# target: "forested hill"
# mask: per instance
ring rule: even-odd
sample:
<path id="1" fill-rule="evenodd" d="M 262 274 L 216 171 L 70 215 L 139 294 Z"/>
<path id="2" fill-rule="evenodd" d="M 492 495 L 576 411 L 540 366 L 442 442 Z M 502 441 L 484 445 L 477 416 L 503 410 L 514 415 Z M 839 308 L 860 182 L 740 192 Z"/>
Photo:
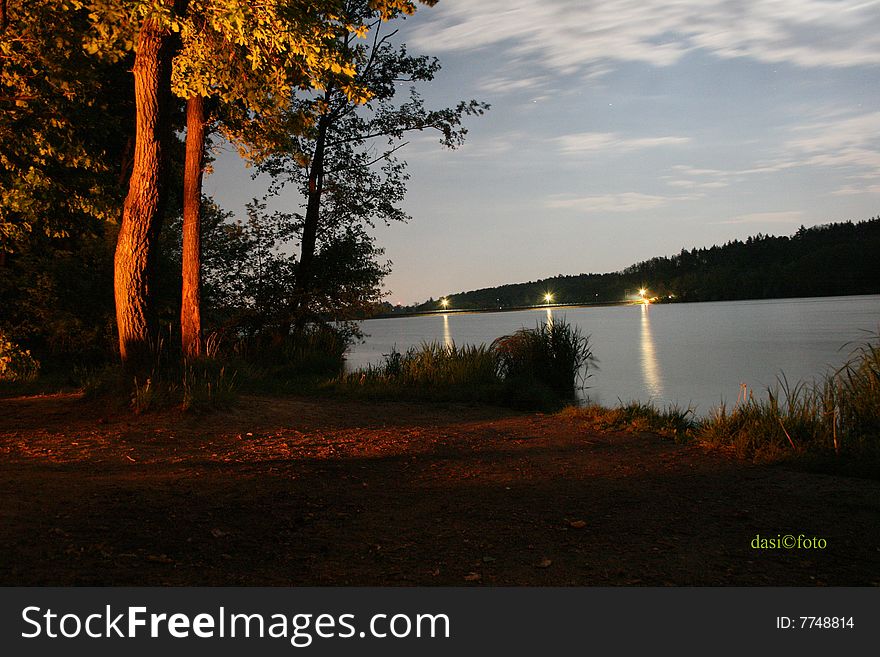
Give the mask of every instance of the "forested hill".
<path id="1" fill-rule="evenodd" d="M 880 216 L 867 221 L 835 223 L 808 228 L 802 227 L 792 236 L 772 236 L 759 234 L 744 241 L 735 240 L 724 245 L 683 251 L 671 257 L 657 257 L 631 266 L 620 272 L 603 274 L 562 275 L 542 280 L 507 285 L 448 295 L 449 307 L 453 309 L 513 307 L 542 304 L 545 293 L 553 293 L 553 303 L 605 303 L 623 301 L 628 292 L 632 297 L 643 286 L 651 297 L 677 301 L 705 301 L 880 293 Z M 409 310 L 437 310 L 440 303 L 432 299 Z"/>

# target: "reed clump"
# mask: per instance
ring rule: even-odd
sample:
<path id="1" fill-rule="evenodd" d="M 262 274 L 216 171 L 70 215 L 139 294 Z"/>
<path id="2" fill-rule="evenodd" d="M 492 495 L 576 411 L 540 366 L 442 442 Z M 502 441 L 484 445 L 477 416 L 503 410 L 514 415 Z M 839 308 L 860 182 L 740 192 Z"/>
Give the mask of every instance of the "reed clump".
<path id="1" fill-rule="evenodd" d="M 731 411 L 722 404 L 700 423 L 696 438 L 711 444 L 732 446 L 741 455 L 771 460 L 785 455 L 818 452 L 852 455 L 880 456 L 880 339 L 876 338 L 855 348 L 844 365 L 813 382 L 802 382 L 792 385 L 781 375 L 776 385 L 767 391 L 766 398 L 757 398 L 751 393 L 742 394 Z"/>
<path id="2" fill-rule="evenodd" d="M 477 401 L 522 408 L 554 408 L 575 397 L 577 386 L 589 376 L 587 369 L 595 362 L 588 337 L 562 319 L 530 329 L 521 329 L 513 334 L 499 338 L 489 345 L 457 345 L 453 343 L 426 342 L 401 352 L 394 349 L 378 364 L 338 377 L 333 384 L 336 388 L 369 396 L 445 400 Z"/>

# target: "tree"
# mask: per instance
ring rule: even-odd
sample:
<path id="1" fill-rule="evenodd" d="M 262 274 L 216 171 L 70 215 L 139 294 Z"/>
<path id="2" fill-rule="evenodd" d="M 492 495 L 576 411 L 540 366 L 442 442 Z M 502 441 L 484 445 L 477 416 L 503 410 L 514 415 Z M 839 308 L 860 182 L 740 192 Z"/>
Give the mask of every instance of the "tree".
<path id="1" fill-rule="evenodd" d="M 292 104 L 290 112 L 296 116 L 312 114 L 318 117 L 303 135 L 292 140 L 286 149 L 269 154 L 260 163 L 260 170 L 270 173 L 276 181 L 274 192 L 288 183 L 296 185 L 305 198 L 305 213 L 297 216 L 296 230 L 300 241 L 300 253 L 293 296 L 292 312 L 298 329 L 320 308 L 314 304 L 316 290 L 315 275 L 320 269 L 316 260 L 320 243 L 340 234 L 359 234 L 365 224 L 371 226 L 378 220 L 388 223 L 410 219 L 398 206 L 405 195 L 406 165 L 393 155 L 405 145 L 404 136 L 414 131 L 435 130 L 441 132 L 441 143 L 452 149 L 461 144 L 467 131 L 462 124 L 464 117 L 482 114 L 489 106 L 474 100 L 463 102 L 452 108 L 428 110 L 414 85 L 432 80 L 441 66 L 436 58 L 409 55 L 404 45 L 393 45 L 396 30 L 383 33 L 382 15 L 366 0 L 352 0 L 346 4 L 346 22 L 368 26 L 369 40 L 362 43 L 349 32 L 338 36 L 339 49 L 355 67 L 354 84 L 369 97 L 365 103 L 358 102 L 332 74 L 319 85 L 324 92 Z M 400 84 L 411 84 L 406 100 L 397 103 L 395 98 Z"/>
<path id="2" fill-rule="evenodd" d="M 286 103 L 297 89 L 308 86 L 328 69 L 345 75 L 346 68 L 329 45 L 336 31 L 341 0 L 272 0 L 255 4 L 240 0 L 66 0 L 61 6 L 76 13 L 86 10 L 92 27 L 86 41 L 86 52 L 111 58 L 134 48 L 134 80 L 136 115 L 134 162 L 124 205 L 114 264 L 114 286 L 120 353 L 124 363 L 135 370 L 147 369 L 157 339 L 152 296 L 156 247 L 166 198 L 168 181 L 167 160 L 171 135 L 169 104 L 174 63 L 174 92 L 186 98 L 198 95 L 201 86 L 223 91 L 244 70 L 242 88 L 252 89 L 252 96 L 238 94 L 240 99 L 273 98 Z M 383 0 L 385 6 L 414 9 L 410 0 Z M 234 50 L 239 57 L 224 57 Z"/>
<path id="3" fill-rule="evenodd" d="M 278 139 L 285 141 L 290 133 L 301 130 L 309 115 L 284 112 L 290 103 L 291 89 L 319 86 L 322 78 L 333 75 L 335 85 L 353 102 L 363 102 L 367 96 L 352 80 L 353 70 L 346 52 L 335 49 L 338 34 L 364 34 L 365 24 L 352 21 L 347 1 L 299 3 L 298 32 L 293 40 L 279 41 L 277 35 L 290 26 L 284 23 L 284 7 L 290 9 L 295 3 L 277 3 L 283 10 L 276 13 L 253 8 L 243 11 L 239 3 L 236 16 L 231 20 L 227 14 L 231 3 L 200 0 L 184 0 L 183 5 L 184 18 L 179 25 L 183 45 L 176 59 L 173 81 L 174 93 L 187 100 L 187 149 L 183 203 L 183 261 L 181 319 L 182 348 L 185 355 L 198 356 L 201 352 L 200 288 L 200 220 L 202 173 L 207 116 L 205 98 L 213 98 L 223 103 L 227 121 L 221 124 L 227 137 L 241 145 L 243 151 L 259 151 L 274 147 Z M 371 0 L 375 15 L 383 20 L 414 12 L 415 6 L 411 0 Z M 246 24 L 250 26 L 247 31 L 235 30 Z M 433 5 L 435 0 L 423 0 L 424 4 Z"/>
<path id="4" fill-rule="evenodd" d="M 281 345 L 279 338 L 291 323 L 291 292 L 294 287 L 297 259 L 292 253 L 292 243 L 295 238 L 295 217 L 287 213 L 267 211 L 265 202 L 255 200 L 248 205 L 246 222 L 236 221 L 207 199 L 203 199 L 203 246 L 204 310 L 207 327 L 236 338 L 243 337 L 263 345 Z M 363 316 L 381 297 L 381 282 L 389 270 L 388 263 L 381 262 L 382 252 L 360 226 L 351 226 L 323 240 L 315 259 L 323 274 L 315 292 L 315 308 L 325 319 L 341 321 Z M 178 264 L 182 257 L 179 240 L 183 222 L 178 218 L 170 223 L 165 239 L 169 245 L 177 244 L 169 255 Z"/>
<path id="5" fill-rule="evenodd" d="M 141 23 L 133 69 L 136 110 L 136 132 L 134 152 L 134 164 L 124 205 L 114 262 L 114 288 L 120 354 L 123 362 L 136 372 L 148 371 L 152 355 L 157 347 L 157 329 L 152 300 L 157 243 L 167 196 L 167 174 L 169 141 L 171 137 L 169 106 L 172 42 L 170 26 L 158 15 L 152 15 L 160 9 L 172 11 L 172 3 L 166 3 L 147 14 Z"/>

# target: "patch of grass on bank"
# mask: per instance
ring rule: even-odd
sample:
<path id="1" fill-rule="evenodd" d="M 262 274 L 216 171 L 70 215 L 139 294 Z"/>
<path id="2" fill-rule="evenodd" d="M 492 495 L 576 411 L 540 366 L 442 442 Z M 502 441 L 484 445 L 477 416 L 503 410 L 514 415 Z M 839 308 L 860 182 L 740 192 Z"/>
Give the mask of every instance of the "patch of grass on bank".
<path id="1" fill-rule="evenodd" d="M 326 325 L 310 325 L 296 335 L 290 335 L 283 339 L 240 338 L 224 342 L 215 335 L 206 340 L 206 356 L 198 359 L 185 359 L 169 350 L 157 349 L 158 354 L 149 372 L 137 377 L 126 374 L 121 366 L 116 365 L 80 373 L 81 386 L 88 397 L 99 397 L 127 405 L 136 413 L 175 407 L 186 411 L 226 408 L 234 404 L 240 391 L 276 394 L 300 393 L 315 394 L 321 392 L 321 383 L 341 372 L 344 365 L 344 353 L 349 343 L 344 333 Z"/>
<path id="2" fill-rule="evenodd" d="M 227 347 L 219 346 L 218 353 L 237 373 L 237 386 L 244 391 L 259 393 L 282 394 L 296 393 L 317 394 L 323 389 L 321 384 L 339 375 L 344 370 L 344 355 L 353 337 L 344 331 L 329 325 L 307 325 L 300 334 L 290 335 L 283 339 L 238 339 Z"/>
<path id="3" fill-rule="evenodd" d="M 139 377 L 128 377 L 121 366 L 109 366 L 97 371 L 86 372 L 82 376 L 82 388 L 87 398 L 98 398 L 117 403 L 121 406 L 126 405 L 137 414 L 164 408 L 177 407 L 185 411 L 230 407 L 235 402 L 236 396 L 235 384 L 236 372 L 217 360 L 209 358 L 185 359 L 182 363 L 170 364 L 166 363 L 152 369 L 149 374 Z"/>
<path id="4" fill-rule="evenodd" d="M 552 409 L 561 407 L 566 401 L 574 398 L 578 384 L 595 361 L 589 343 L 589 338 L 562 319 L 530 329 L 522 329 L 511 335 L 499 338 L 490 345 L 457 345 L 432 342 L 400 352 L 395 349 L 379 363 L 358 371 L 339 376 L 329 385 L 335 392 L 375 398 L 448 401 L 473 401 L 526 409 Z"/>
<path id="5" fill-rule="evenodd" d="M 418 347 L 412 347 L 403 352 L 394 349 L 379 363 L 354 372 L 342 374 L 329 383 L 327 388 L 338 394 L 377 399 L 402 399 L 424 401 L 473 401 L 493 404 L 501 402 L 503 385 L 497 374 L 495 358 L 490 347 L 483 345 L 447 345 L 436 342 L 427 342 Z"/>
<path id="6" fill-rule="evenodd" d="M 682 441 L 691 440 L 709 445 L 731 447 L 739 457 L 764 462 L 795 460 L 806 469 L 875 476 L 880 475 L 880 340 L 876 339 L 857 348 L 841 368 L 826 375 L 816 382 L 791 385 L 783 375 L 776 386 L 767 390 L 764 399 L 747 392 L 730 410 L 723 404 L 702 418 L 695 418 L 692 409 L 683 409 L 673 406 L 661 409 L 651 404 L 636 402 L 609 408 L 594 405 L 565 408 L 562 416 L 581 418 L 589 427 L 599 430 L 625 430 L 650 431 Z"/>
<path id="7" fill-rule="evenodd" d="M 660 408 L 652 404 L 639 402 L 632 402 L 608 409 L 598 405 L 589 405 L 581 407 L 569 406 L 560 413 L 566 417 L 576 417 L 590 427 L 602 431 L 620 431 L 627 430 L 651 432 L 680 441 L 685 441 L 692 438 L 699 424 L 693 413 L 693 409 L 682 409 L 676 406 Z"/>
<path id="8" fill-rule="evenodd" d="M 596 361 L 589 343 L 589 337 L 582 334 L 579 328 L 562 319 L 547 322 L 532 329 L 521 329 L 511 335 L 498 338 L 492 344 L 491 348 L 496 358 L 497 373 L 511 391 L 532 389 L 539 386 L 548 390 L 560 400 L 574 399 L 578 388 L 589 375 L 589 368 L 595 366 Z"/>
<path id="9" fill-rule="evenodd" d="M 705 443 L 733 446 L 739 455 L 766 460 L 775 460 L 789 456 L 807 454 L 861 455 L 877 460 L 880 456 L 880 342 L 876 339 L 858 347 L 843 366 L 814 383 L 798 383 L 792 387 L 783 376 L 776 387 L 767 391 L 767 399 L 755 399 L 752 395 L 729 411 L 723 405 L 716 409 L 702 422 L 697 437 Z"/>

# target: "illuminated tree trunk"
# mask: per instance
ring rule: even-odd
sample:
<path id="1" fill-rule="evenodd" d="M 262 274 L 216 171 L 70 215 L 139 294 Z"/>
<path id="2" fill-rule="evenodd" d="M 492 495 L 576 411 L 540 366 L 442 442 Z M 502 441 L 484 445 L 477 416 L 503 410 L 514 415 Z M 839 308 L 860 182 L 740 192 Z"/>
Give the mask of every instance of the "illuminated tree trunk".
<path id="1" fill-rule="evenodd" d="M 184 177 L 183 204 L 182 281 L 181 326 L 181 334 L 183 354 L 187 357 L 198 357 L 202 355 L 202 346 L 200 304 L 201 234 L 200 228 L 201 212 L 201 201 L 204 155 L 206 116 L 204 97 L 195 96 L 188 99 L 187 112 L 186 153 Z"/>
<path id="2" fill-rule="evenodd" d="M 152 288 L 156 246 L 164 209 L 167 150 L 170 133 L 168 126 L 168 96 L 170 88 L 170 39 L 166 30 L 160 29 L 152 20 L 145 20 L 141 28 L 133 69 L 136 107 L 136 131 L 134 161 L 114 258 L 114 287 L 120 356 L 127 369 L 140 373 L 149 371 L 152 353 L 157 347 L 158 330 L 153 305 Z"/>

